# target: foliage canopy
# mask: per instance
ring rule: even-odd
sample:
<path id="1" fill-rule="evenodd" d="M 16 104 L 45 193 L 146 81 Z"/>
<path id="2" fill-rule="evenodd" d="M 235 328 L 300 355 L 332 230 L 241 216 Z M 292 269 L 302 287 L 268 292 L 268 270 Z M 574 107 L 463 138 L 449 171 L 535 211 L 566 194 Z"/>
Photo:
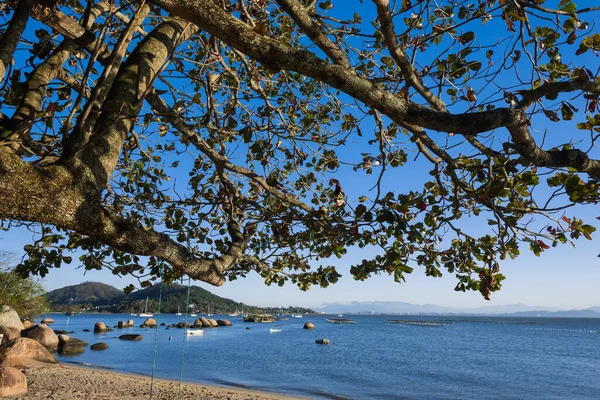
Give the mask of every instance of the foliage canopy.
<path id="1" fill-rule="evenodd" d="M 599 197 L 600 163 L 595 141 L 600 131 L 598 67 L 592 68 L 600 47 L 600 34 L 594 32 L 599 7 L 566 0 L 390 1 L 228 0 L 80 1 L 21 0 L 3 2 L 4 31 L 0 41 L 1 112 L 0 131 L 0 215 L 5 229 L 24 224 L 38 232 L 38 240 L 28 246 L 19 272 L 40 274 L 71 260 L 70 253 L 81 250 L 79 261 L 89 269 L 111 268 L 115 274 L 135 274 L 146 287 L 165 268 L 164 279 L 167 283 L 185 275 L 217 285 L 256 270 L 268 284 L 292 281 L 302 288 L 333 283 L 341 276 L 328 260 L 355 246 L 367 249 L 365 259 L 350 268 L 356 280 L 386 272 L 399 282 L 418 265 L 434 278 L 446 271 L 457 276 L 457 290 L 479 290 L 486 299 L 501 286 L 500 261 L 518 256 L 524 247 L 538 255 L 552 246 L 592 236 L 594 226 L 567 211 L 576 204 L 595 204 Z M 420 170 L 428 171 L 416 187 L 409 181 Z M 371 190 L 354 187 L 354 182 L 369 179 Z"/>
<path id="2" fill-rule="evenodd" d="M 10 262 L 10 256 L 5 253 L 0 253 L 0 305 L 7 305 L 14 309 L 21 318 L 33 318 L 42 314 L 48 311 L 48 305 L 44 296 L 45 291 L 42 285 L 32 277 L 26 278 L 21 277 L 14 269 L 9 269 L 8 266 Z"/>

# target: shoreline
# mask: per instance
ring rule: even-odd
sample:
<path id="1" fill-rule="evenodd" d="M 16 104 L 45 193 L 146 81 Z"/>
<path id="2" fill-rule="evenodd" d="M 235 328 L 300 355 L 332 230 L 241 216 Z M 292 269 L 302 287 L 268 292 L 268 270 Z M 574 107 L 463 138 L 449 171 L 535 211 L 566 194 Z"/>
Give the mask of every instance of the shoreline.
<path id="1" fill-rule="evenodd" d="M 150 393 L 151 376 L 126 372 L 120 372 L 107 368 L 68 363 L 61 363 L 57 366 L 41 367 L 28 369 L 24 371 L 27 378 L 28 394 L 13 399 L 33 399 L 48 400 L 52 399 L 71 400 L 87 399 L 118 400 L 148 400 Z M 236 388 L 182 381 L 181 387 L 181 399 L 191 400 L 198 399 L 233 400 L 301 400 L 301 398 L 252 389 Z M 179 381 L 160 378 L 154 378 L 152 399 L 163 400 L 178 399 Z"/>

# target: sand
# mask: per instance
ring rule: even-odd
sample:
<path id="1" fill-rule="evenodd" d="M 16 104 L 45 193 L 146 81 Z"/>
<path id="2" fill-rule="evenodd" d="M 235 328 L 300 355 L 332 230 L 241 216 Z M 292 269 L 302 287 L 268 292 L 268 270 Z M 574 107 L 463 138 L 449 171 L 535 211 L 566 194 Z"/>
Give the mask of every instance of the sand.
<path id="1" fill-rule="evenodd" d="M 41 400 L 45 399 L 60 400 L 149 400 L 150 388 L 150 377 L 138 375 L 119 373 L 108 370 L 96 369 L 62 364 L 56 367 L 31 368 L 25 371 L 29 392 L 26 396 L 10 398 L 15 399 Z M 182 383 L 181 399 L 263 400 L 284 399 L 288 400 L 299 399 L 270 393 L 241 389 L 235 389 L 189 383 Z M 153 386 L 153 399 L 162 400 L 178 399 L 179 382 L 155 378 Z"/>

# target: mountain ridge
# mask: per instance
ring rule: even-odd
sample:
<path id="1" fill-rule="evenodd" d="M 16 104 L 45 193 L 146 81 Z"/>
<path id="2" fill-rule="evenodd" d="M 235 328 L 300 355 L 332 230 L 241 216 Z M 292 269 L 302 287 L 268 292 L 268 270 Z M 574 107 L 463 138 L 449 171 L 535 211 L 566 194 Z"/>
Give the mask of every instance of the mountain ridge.
<path id="1" fill-rule="evenodd" d="M 361 302 L 356 301 L 348 303 L 328 303 L 314 310 L 331 314 L 336 314 L 340 313 L 351 314 L 366 314 L 370 313 L 383 314 L 449 314 L 482 315 L 521 316 L 546 316 L 567 317 L 571 316 L 592 317 L 600 318 L 600 307 L 591 307 L 580 310 L 575 309 L 569 310 L 565 310 L 555 307 L 531 306 L 519 303 L 515 304 L 494 305 L 472 308 L 451 307 L 432 304 L 415 304 L 397 301 L 367 301 Z"/>
<path id="2" fill-rule="evenodd" d="M 167 285 L 158 284 L 127 294 L 122 291 L 104 283 L 96 282 L 85 282 L 80 284 L 67 286 L 50 291 L 44 295 L 53 311 L 70 312 L 77 312 L 83 309 L 87 311 L 123 313 L 157 312 L 159 295 L 162 288 L 161 313 L 185 313 L 188 290 L 187 286 L 177 284 Z M 251 313 L 263 312 L 268 313 L 293 313 L 312 314 L 313 310 L 300 307 L 261 307 L 249 305 L 229 299 L 218 296 L 198 286 L 189 286 L 189 310 L 198 313 L 209 313 L 219 314 L 245 311 Z"/>

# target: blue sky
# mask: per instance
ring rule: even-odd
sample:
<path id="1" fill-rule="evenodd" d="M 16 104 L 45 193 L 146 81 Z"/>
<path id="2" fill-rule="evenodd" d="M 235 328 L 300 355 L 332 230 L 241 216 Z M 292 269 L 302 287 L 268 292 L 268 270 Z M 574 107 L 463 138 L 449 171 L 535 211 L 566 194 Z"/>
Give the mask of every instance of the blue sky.
<path id="1" fill-rule="evenodd" d="M 439 279 L 426 277 L 421 269 L 415 269 L 413 274 L 407 276 L 407 283 L 396 284 L 389 276 L 376 276 L 365 282 L 355 282 L 348 272 L 350 265 L 370 256 L 368 249 L 350 249 L 345 257 L 331 261 L 344 276 L 339 283 L 326 289 L 315 287 L 304 293 L 290 283 L 282 288 L 265 286 L 260 277 L 256 275 L 230 282 L 219 288 L 200 283 L 195 283 L 218 295 L 251 304 L 262 305 L 297 305 L 315 307 L 325 303 L 360 301 L 401 301 L 419 304 L 429 303 L 461 307 L 477 307 L 488 304 L 508 304 L 517 303 L 564 308 L 583 308 L 600 304 L 600 292 L 596 289 L 600 279 L 600 248 L 596 241 L 580 240 L 576 249 L 567 244 L 545 251 L 541 257 L 535 257 L 523 248 L 522 256 L 513 261 L 507 261 L 502 264 L 502 271 L 507 277 L 500 292 L 493 294 L 491 302 L 486 302 L 479 293 L 453 292 L 457 281 L 450 273 Z M 85 281 L 100 281 L 121 288 L 136 281 L 132 278 L 119 278 L 106 271 L 86 271 L 73 265 L 54 270 L 42 281 L 48 290 Z M 425 164 L 419 161 L 387 175 L 383 185 L 389 189 L 401 187 L 401 191 L 419 187 L 428 170 Z M 14 252 L 17 260 L 21 255 L 23 246 L 29 242 L 31 234 L 23 228 L 0 233 L 0 249 Z M 341 182 L 351 182 L 353 187 L 343 187 L 349 195 L 356 194 L 372 186 L 375 177 L 342 173 Z M 588 223 L 593 222 L 600 213 L 596 205 L 569 210 L 569 214 L 584 218 Z M 544 121 L 538 128 L 547 128 L 554 132 L 564 131 L 572 126 L 563 127 Z M 371 2 L 365 1 L 363 6 L 371 11 L 361 13 L 367 22 L 374 8 Z M 577 2 L 580 8 L 595 5 L 595 0 Z M 596 56 L 588 54 L 589 65 L 598 65 Z M 465 222 L 473 229 L 479 229 L 475 222 Z M 547 6 L 553 6 L 559 1 L 549 1 Z M 488 29 L 488 40 L 494 40 Z M 349 150 L 348 157 L 354 156 Z M 505 32 L 496 32 L 500 36 Z"/>

